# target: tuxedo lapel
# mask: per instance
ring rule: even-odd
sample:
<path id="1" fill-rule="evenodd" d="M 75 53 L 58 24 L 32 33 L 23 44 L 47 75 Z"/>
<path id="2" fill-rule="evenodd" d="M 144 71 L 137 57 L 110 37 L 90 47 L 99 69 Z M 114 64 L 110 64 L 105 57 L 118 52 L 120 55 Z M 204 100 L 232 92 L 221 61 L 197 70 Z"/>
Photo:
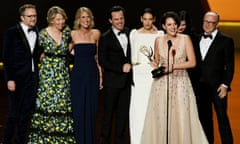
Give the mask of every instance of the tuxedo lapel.
<path id="1" fill-rule="evenodd" d="M 127 36 L 128 41 L 127 50 L 127 57 L 130 63 L 131 63 L 131 52 L 130 45 L 129 36 Z"/>
<path id="2" fill-rule="evenodd" d="M 35 45 L 33 50 L 33 54 L 35 52 L 37 47 L 38 47 L 38 37 L 39 31 L 37 27 L 36 30 L 36 40 Z"/>
<path id="3" fill-rule="evenodd" d="M 125 27 L 124 30 L 126 34 L 128 43 L 127 46 L 127 57 L 130 63 L 131 63 L 131 51 L 130 46 L 129 33 L 129 28 L 127 27 Z"/>
<path id="4" fill-rule="evenodd" d="M 113 38 L 115 39 L 117 46 L 117 48 L 121 49 L 121 52 L 123 56 L 125 56 L 124 51 L 122 47 L 120 42 L 117 37 L 114 33 L 112 29 L 111 28 L 111 33 Z"/>
<path id="5" fill-rule="evenodd" d="M 21 26 L 19 25 L 21 24 L 17 24 L 17 28 L 20 34 L 21 38 L 23 41 L 26 47 L 27 49 L 28 47 L 28 49 L 31 54 L 31 49 L 25 34 Z M 35 45 L 36 45 L 36 44 L 35 43 Z"/>

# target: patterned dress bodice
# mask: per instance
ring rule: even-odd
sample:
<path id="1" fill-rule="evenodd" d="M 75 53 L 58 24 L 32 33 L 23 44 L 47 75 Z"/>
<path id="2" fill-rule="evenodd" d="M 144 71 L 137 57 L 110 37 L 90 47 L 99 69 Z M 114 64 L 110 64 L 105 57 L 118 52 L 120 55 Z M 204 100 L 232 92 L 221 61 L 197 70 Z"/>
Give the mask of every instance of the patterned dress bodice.
<path id="1" fill-rule="evenodd" d="M 174 63 L 176 64 L 185 62 L 187 57 L 186 52 L 186 50 L 184 46 L 184 35 L 180 35 L 181 37 L 179 43 L 177 47 L 175 47 L 175 54 L 173 57 L 173 50 L 174 49 L 170 48 L 169 53 L 169 63 Z M 164 37 L 164 36 L 159 37 L 161 38 L 159 46 L 160 62 L 160 63 L 164 63 L 167 64 L 168 57 L 167 53 L 167 49 L 164 49 L 164 43 L 163 45 Z"/>

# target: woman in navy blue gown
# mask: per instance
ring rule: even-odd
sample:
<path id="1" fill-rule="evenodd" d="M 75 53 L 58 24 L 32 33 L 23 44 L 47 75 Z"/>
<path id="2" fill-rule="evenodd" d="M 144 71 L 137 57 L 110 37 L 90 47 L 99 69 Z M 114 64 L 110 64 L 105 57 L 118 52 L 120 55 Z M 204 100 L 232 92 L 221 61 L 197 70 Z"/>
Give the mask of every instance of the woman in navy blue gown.
<path id="1" fill-rule="evenodd" d="M 74 55 L 74 66 L 71 73 L 71 83 L 72 105 L 72 109 L 74 121 L 74 131 L 76 140 L 78 144 L 96 144 L 96 116 L 98 104 L 99 89 L 102 89 L 101 82 L 101 70 L 98 64 L 97 55 L 97 51 L 98 41 L 101 34 L 99 30 L 93 28 L 94 24 L 92 11 L 86 7 L 80 7 L 77 11 L 75 16 L 74 27 L 71 33 L 72 41 L 70 48 L 71 53 Z"/>

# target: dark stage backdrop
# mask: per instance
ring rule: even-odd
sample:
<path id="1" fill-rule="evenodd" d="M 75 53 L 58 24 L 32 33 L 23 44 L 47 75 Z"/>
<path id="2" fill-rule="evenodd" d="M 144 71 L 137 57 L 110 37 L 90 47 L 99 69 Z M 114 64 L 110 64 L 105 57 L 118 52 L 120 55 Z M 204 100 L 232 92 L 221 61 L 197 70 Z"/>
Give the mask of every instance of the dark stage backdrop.
<path id="1" fill-rule="evenodd" d="M 2 46 L 3 34 L 6 29 L 11 26 L 17 23 L 19 19 L 18 9 L 22 4 L 29 3 L 35 4 L 37 6 L 38 14 L 38 25 L 40 29 L 47 26 L 46 20 L 47 10 L 52 6 L 57 5 L 63 8 L 66 12 L 68 16 L 67 24 L 71 27 L 73 26 L 73 22 L 75 15 L 76 10 L 80 7 L 83 6 L 89 7 L 93 12 L 95 21 L 95 27 L 104 32 L 110 26 L 107 18 L 107 14 L 110 7 L 114 5 L 120 5 L 125 8 L 127 13 L 126 18 L 126 25 L 131 28 L 137 28 L 141 26 L 140 19 L 140 14 L 142 10 L 146 7 L 150 7 L 156 12 L 157 16 L 156 26 L 160 28 L 159 23 L 160 18 L 162 14 L 166 11 L 173 10 L 171 11 L 187 10 L 190 14 L 192 18 L 192 22 L 194 27 L 196 31 L 200 31 L 201 27 L 201 20 L 204 12 L 210 9 L 208 5 L 207 0 L 145 0 L 141 1 L 129 0 L 7 0 L 1 4 L 0 9 L 0 16 L 1 20 L 0 29 L 0 63 L 2 60 Z"/>

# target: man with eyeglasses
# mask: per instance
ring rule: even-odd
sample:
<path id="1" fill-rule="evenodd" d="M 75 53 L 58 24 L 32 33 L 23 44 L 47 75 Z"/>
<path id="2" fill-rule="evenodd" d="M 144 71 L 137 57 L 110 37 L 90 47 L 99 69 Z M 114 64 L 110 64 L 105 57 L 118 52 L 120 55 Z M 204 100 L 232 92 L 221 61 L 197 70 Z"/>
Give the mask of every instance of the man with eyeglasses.
<path id="1" fill-rule="evenodd" d="M 40 53 L 38 44 L 37 39 L 37 29 L 36 25 L 37 21 L 37 13 L 35 5 L 29 4 L 23 4 L 19 9 L 20 18 L 20 22 L 14 26 L 8 29 L 5 33 L 3 43 L 3 55 L 4 69 L 5 79 L 7 84 L 7 88 L 9 97 L 9 105 L 7 117 L 5 125 L 4 130 L 3 144 L 8 144 L 13 143 L 20 144 L 24 144 L 26 140 L 26 135 L 30 119 L 34 110 L 36 94 L 37 90 L 38 72 L 38 62 Z"/>
<path id="2" fill-rule="evenodd" d="M 234 42 L 232 38 L 219 31 L 218 26 L 219 21 L 219 17 L 218 13 L 211 11 L 206 12 L 203 18 L 203 25 L 202 23 L 203 32 L 199 38 L 199 42 L 195 47 L 197 66 L 196 66 L 194 75 L 197 80 L 194 85 L 195 93 L 196 94 L 199 113 L 199 117 L 207 137 L 210 144 L 214 144 L 214 134 L 212 110 L 212 103 L 217 116 L 218 123 L 222 144 L 233 144 L 233 140 L 232 133 L 227 112 L 227 105 L 228 93 L 231 89 L 230 86 L 233 78 L 234 72 Z"/>

